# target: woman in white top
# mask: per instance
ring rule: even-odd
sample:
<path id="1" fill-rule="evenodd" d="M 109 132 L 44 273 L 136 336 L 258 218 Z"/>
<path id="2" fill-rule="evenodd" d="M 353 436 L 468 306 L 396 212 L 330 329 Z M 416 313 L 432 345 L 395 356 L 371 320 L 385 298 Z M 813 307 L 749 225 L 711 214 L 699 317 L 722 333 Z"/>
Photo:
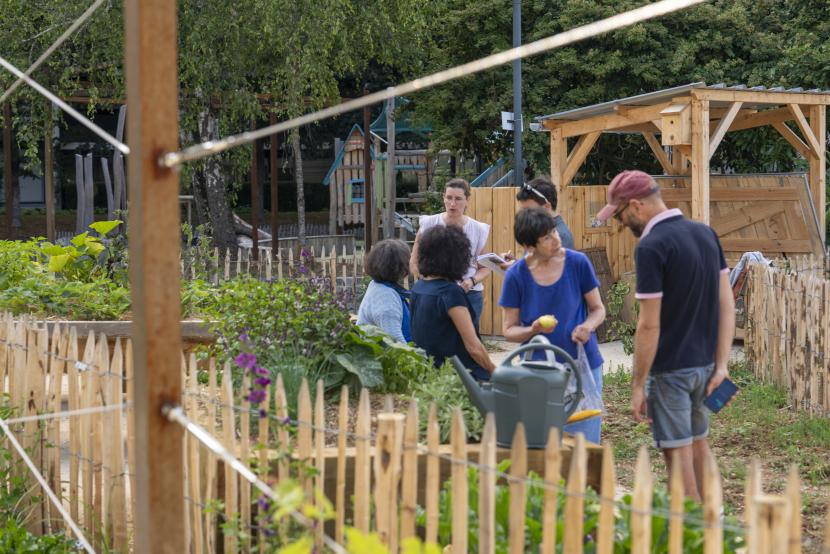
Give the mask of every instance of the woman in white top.
<path id="1" fill-rule="evenodd" d="M 410 272 L 419 278 L 417 261 L 418 257 L 418 242 L 423 232 L 436 225 L 453 226 L 460 228 L 469 239 L 471 246 L 469 266 L 462 279 L 458 284 L 462 287 L 473 310 L 475 330 L 479 330 L 479 321 L 483 306 L 483 280 L 490 274 L 490 270 L 477 264 L 477 257 L 483 253 L 489 234 L 490 226 L 464 215 L 469 202 L 470 192 L 470 185 L 463 179 L 458 178 L 450 180 L 446 183 L 443 197 L 445 209 L 442 213 L 421 217 L 418 231 L 410 260 Z"/>

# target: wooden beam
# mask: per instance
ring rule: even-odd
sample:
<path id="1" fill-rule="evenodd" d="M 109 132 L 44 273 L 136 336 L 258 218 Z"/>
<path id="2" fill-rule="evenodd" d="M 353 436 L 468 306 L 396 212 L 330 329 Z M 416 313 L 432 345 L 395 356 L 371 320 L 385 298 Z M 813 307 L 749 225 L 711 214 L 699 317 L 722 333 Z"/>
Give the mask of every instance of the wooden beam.
<path id="1" fill-rule="evenodd" d="M 645 132 L 660 133 L 661 131 L 662 122 L 659 120 L 655 120 L 649 122 L 633 125 L 616 129 L 612 132 L 625 132 L 636 133 Z"/>
<path id="2" fill-rule="evenodd" d="M 270 212 L 272 257 L 276 259 L 278 255 L 279 242 L 278 215 L 278 174 L 279 170 L 278 161 L 278 146 L 279 134 L 276 133 L 270 136 L 270 150 L 269 154 L 270 162 L 270 189 L 271 193 Z M 273 112 L 269 112 L 269 124 L 273 125 L 277 123 L 277 115 Z M 336 213 L 336 207 L 331 209 Z M 335 185 L 330 184 L 331 188 Z"/>
<path id="3" fill-rule="evenodd" d="M 793 115 L 789 109 L 785 107 L 747 113 L 740 113 L 735 119 L 729 128 L 729 132 L 749 129 L 772 124 L 776 122 L 785 122 L 793 119 Z"/>
<path id="4" fill-rule="evenodd" d="M 813 136 L 822 138 L 818 143 L 818 149 L 816 158 L 809 158 L 809 181 L 811 193 L 819 225 L 819 233 L 822 244 L 826 244 L 826 138 L 827 134 L 826 121 L 826 106 L 814 106 L 810 108 L 810 125 Z"/>
<path id="5" fill-rule="evenodd" d="M 649 132 L 643 132 L 643 136 L 662 167 L 666 175 L 671 175 L 675 174 L 675 170 L 662 146 L 653 133 Z"/>
<path id="6" fill-rule="evenodd" d="M 720 236 L 739 230 L 753 224 L 757 223 L 784 211 L 785 207 L 780 203 L 770 204 L 772 203 L 755 203 L 737 209 L 724 215 L 717 216 L 712 218 L 710 224 L 715 231 Z"/>
<path id="7" fill-rule="evenodd" d="M 743 102 L 733 102 L 726 113 L 722 118 L 719 123 L 709 142 L 709 158 L 713 155 L 741 108 Z"/>
<path id="8" fill-rule="evenodd" d="M 568 156 L 566 166 L 563 173 L 562 182 L 562 186 L 568 186 L 579 169 L 582 165 L 601 134 L 600 132 L 592 132 L 580 137 L 576 144 Z"/>
<path id="9" fill-rule="evenodd" d="M 6 226 L 9 236 L 4 238 L 13 239 L 13 207 L 12 166 L 13 162 L 12 153 L 13 144 L 12 137 L 12 112 L 10 103 L 6 102 L 3 107 L 4 111 L 3 145 L 4 161 L 3 183 L 5 200 L 5 212 Z"/>
<path id="10" fill-rule="evenodd" d="M 794 93 L 770 91 L 760 91 L 725 89 L 691 89 L 691 96 L 700 100 L 753 103 L 781 105 L 795 103 L 805 105 L 830 105 L 830 94 L 808 93 Z"/>
<path id="11" fill-rule="evenodd" d="M 56 239 L 55 218 L 54 168 L 53 157 L 53 125 L 51 117 L 51 103 L 48 110 L 49 118 L 45 128 L 44 141 L 44 177 L 46 220 L 46 235 L 48 241 L 54 243 Z"/>
<path id="12" fill-rule="evenodd" d="M 710 190 L 710 201 L 715 202 L 767 202 L 800 201 L 799 191 L 791 187 L 767 187 L 765 188 L 715 188 Z M 691 189 L 669 188 L 662 188 L 661 193 L 662 198 L 668 202 L 690 202 L 692 198 Z"/>
<path id="13" fill-rule="evenodd" d="M 259 262 L 259 228 L 258 230 L 260 212 L 262 207 L 259 182 L 258 165 L 258 149 L 259 145 L 258 141 L 254 141 L 251 145 L 252 154 L 251 159 L 250 174 L 251 198 L 251 219 L 252 257 L 255 262 Z M 251 120 L 251 130 L 256 131 L 256 118 Z"/>
<path id="14" fill-rule="evenodd" d="M 809 239 L 789 239 L 759 238 L 720 238 L 721 245 L 724 251 L 736 252 L 744 252 L 758 250 L 765 252 L 812 253 L 812 247 Z"/>
<path id="15" fill-rule="evenodd" d="M 692 196 L 691 203 L 692 219 L 708 224 L 709 220 L 710 197 L 709 184 L 709 101 L 693 98 L 691 105 L 691 121 L 692 127 L 691 184 Z"/>
<path id="16" fill-rule="evenodd" d="M 796 122 L 806 142 L 810 146 L 811 154 L 814 156 L 818 157 L 819 152 L 822 148 L 812 130 L 799 105 L 797 104 L 789 104 L 788 108 L 793 115 Z M 822 137 L 823 141 L 825 138 L 823 135 Z"/>
<path id="17" fill-rule="evenodd" d="M 129 106 L 128 142 L 131 152 L 128 163 L 130 194 L 130 238 L 129 242 L 131 297 L 133 315 L 134 389 L 133 412 L 135 436 L 136 478 L 135 550 L 138 554 L 186 552 L 183 456 L 183 427 L 165 418 L 161 409 L 168 404 L 181 405 L 180 252 L 179 169 L 162 169 L 157 161 L 162 152 L 178 150 L 178 100 L 176 3 L 168 0 L 126 0 L 124 10 L 127 97 Z"/>
<path id="18" fill-rule="evenodd" d="M 811 160 L 811 152 L 809 146 L 803 142 L 801 138 L 785 123 L 781 122 L 776 122 L 771 124 L 791 146 L 797 151 L 807 160 Z"/>
<path id="19" fill-rule="evenodd" d="M 669 106 L 670 102 L 629 109 L 624 115 L 614 113 L 592 117 L 587 119 L 574 121 L 554 120 L 543 120 L 543 126 L 548 130 L 561 129 L 563 138 L 577 136 L 597 131 L 609 131 L 654 120 L 660 117 L 660 111 Z"/>
<path id="20" fill-rule="evenodd" d="M 563 186 L 563 178 L 567 162 L 567 140 L 563 137 L 561 129 L 553 129 L 550 134 L 550 148 L 551 170 L 551 182 L 561 194 Z"/>

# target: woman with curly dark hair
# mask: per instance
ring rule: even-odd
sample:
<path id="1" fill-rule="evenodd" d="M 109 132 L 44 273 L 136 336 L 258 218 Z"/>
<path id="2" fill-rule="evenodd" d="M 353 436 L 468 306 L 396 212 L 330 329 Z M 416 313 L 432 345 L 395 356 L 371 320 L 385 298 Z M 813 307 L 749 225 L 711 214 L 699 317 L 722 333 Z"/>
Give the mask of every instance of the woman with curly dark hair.
<path id="1" fill-rule="evenodd" d="M 469 240 L 467 255 L 467 267 L 463 273 L 458 276 L 458 283 L 466 294 L 472 308 L 474 327 L 478 332 L 480 315 L 483 309 L 483 282 L 491 273 L 489 269 L 478 264 L 477 257 L 483 253 L 491 226 L 465 215 L 471 196 L 470 186 L 464 179 L 456 178 L 446 182 L 443 197 L 445 211 L 437 214 L 421 216 L 419 223 L 419 230 L 414 243 L 410 262 L 411 273 L 417 277 L 422 274 L 418 268 L 418 253 L 421 236 L 429 229 L 435 226 L 452 226 L 461 229 Z"/>
<path id="2" fill-rule="evenodd" d="M 412 287 L 412 310 L 411 329 L 414 342 L 433 357 L 436 367 L 440 367 L 446 358 L 456 355 L 478 380 L 488 380 L 495 367 L 478 335 L 473 323 L 473 309 L 467 296 L 458 282 L 469 268 L 470 241 L 460 228 L 452 226 L 434 226 L 420 235 L 417 256 L 418 273 L 423 277 Z"/>
<path id="3" fill-rule="evenodd" d="M 408 273 L 410 250 L 407 244 L 402 241 L 394 239 L 387 239 L 379 242 L 372 247 L 366 259 L 366 272 L 372 279 L 367 288 L 358 310 L 357 325 L 372 325 L 380 328 L 399 342 L 411 342 L 410 325 L 409 292 L 404 289 L 400 283 Z"/>

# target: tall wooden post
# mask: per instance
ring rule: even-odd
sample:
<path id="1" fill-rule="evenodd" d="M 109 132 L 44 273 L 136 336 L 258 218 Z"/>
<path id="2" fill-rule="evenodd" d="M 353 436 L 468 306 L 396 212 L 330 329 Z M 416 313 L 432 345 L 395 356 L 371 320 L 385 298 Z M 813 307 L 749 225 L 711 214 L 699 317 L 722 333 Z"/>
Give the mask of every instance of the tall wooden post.
<path id="1" fill-rule="evenodd" d="M 370 110 L 368 106 L 363 109 L 364 138 L 363 151 L 364 195 L 365 199 L 364 244 L 364 249 L 366 253 L 371 249 L 376 230 L 375 208 L 373 184 L 371 150 L 371 132 L 370 128 L 371 124 Z M 368 87 L 364 87 L 364 96 L 369 94 Z M 329 209 L 337 210 L 336 201 Z"/>
<path id="2" fill-rule="evenodd" d="M 135 434 L 136 488 L 135 544 L 137 553 L 179 553 L 186 551 L 183 458 L 183 428 L 162 416 L 163 405 L 181 403 L 180 260 L 179 174 L 177 170 L 160 168 L 157 161 L 162 152 L 178 150 L 178 99 L 176 3 L 169 0 L 127 0 L 124 6 L 127 98 L 130 109 L 128 140 L 131 151 L 128 162 L 130 194 L 130 274 L 133 317 L 134 386 L 133 413 Z"/>
<path id="3" fill-rule="evenodd" d="M 551 169 L 550 179 L 553 184 L 561 195 L 562 191 L 564 174 L 567 163 L 567 139 L 563 137 L 561 129 L 552 129 L 550 135 L 550 147 Z"/>
<path id="4" fill-rule="evenodd" d="M 278 240 L 279 236 L 277 219 L 278 213 L 278 145 L 279 135 L 275 133 L 271 135 L 270 150 L 270 163 L 271 171 L 270 180 L 271 198 L 270 219 L 271 223 L 272 249 L 272 258 L 277 259 L 279 245 Z M 269 118 L 269 122 L 272 126 L 277 123 L 277 118 L 275 113 L 271 112 Z"/>
<path id="5" fill-rule="evenodd" d="M 395 98 L 392 97 L 387 100 L 386 111 L 387 135 L 388 144 L 387 147 L 387 164 L 386 187 L 385 194 L 386 200 L 383 210 L 383 235 L 384 239 L 394 238 L 394 218 L 396 198 L 396 174 L 395 163 L 396 151 L 395 144 L 396 140 L 395 127 Z"/>
<path id="6" fill-rule="evenodd" d="M 10 103 L 6 102 L 4 106 L 4 119 L 3 140 L 4 162 L 4 178 L 3 183 L 5 195 L 5 211 L 7 232 L 10 234 L 7 238 L 15 238 L 12 236 L 13 222 L 13 208 L 12 165 L 13 161 L 12 154 L 12 112 Z"/>
<path id="7" fill-rule="evenodd" d="M 258 170 L 258 144 L 255 140 L 252 144 L 251 173 L 250 179 L 251 187 L 251 201 L 252 249 L 253 260 L 259 261 L 259 238 L 258 234 L 259 216 L 261 208 L 261 200 L 259 187 Z M 251 126 L 252 131 L 256 131 L 256 121 L 252 119 Z"/>
<path id="8" fill-rule="evenodd" d="M 709 101 L 692 97 L 691 101 L 692 137 L 692 161 L 691 182 L 692 194 L 691 199 L 692 219 L 709 224 L 709 175 L 710 171 L 709 162 Z"/>
<path id="9" fill-rule="evenodd" d="M 809 156 L 809 180 L 813 201 L 818 218 L 820 235 L 824 244 L 826 240 L 826 146 L 827 142 L 826 113 L 826 105 L 815 105 L 810 107 L 809 115 L 810 121 L 810 127 L 817 140 L 819 150 L 816 156 Z"/>
<path id="10" fill-rule="evenodd" d="M 54 243 L 56 238 L 55 225 L 55 205 L 54 182 L 53 145 L 53 123 L 51 117 L 51 106 L 49 112 L 50 116 L 46 126 L 44 138 L 44 174 L 45 196 L 46 218 L 46 232 L 47 240 Z"/>

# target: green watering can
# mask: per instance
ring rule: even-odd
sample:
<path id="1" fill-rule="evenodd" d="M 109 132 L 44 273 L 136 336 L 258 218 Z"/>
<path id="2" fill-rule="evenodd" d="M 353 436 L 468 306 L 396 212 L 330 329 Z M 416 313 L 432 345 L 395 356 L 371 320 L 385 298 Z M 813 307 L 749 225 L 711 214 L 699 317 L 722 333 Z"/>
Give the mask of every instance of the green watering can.
<path id="1" fill-rule="evenodd" d="M 550 428 L 555 427 L 561 431 L 569 416 L 574 413 L 582 396 L 582 383 L 575 361 L 564 349 L 551 344 L 543 335 L 537 335 L 526 344 L 515 349 L 492 374 L 490 382 L 478 382 L 456 356 L 450 359 L 475 405 L 484 416 L 488 412 L 495 412 L 497 439 L 498 446 L 510 448 L 517 423 L 523 423 L 529 448 L 546 448 Z M 546 360 L 530 360 L 532 353 L 539 350 L 546 351 Z M 575 390 L 565 396 L 570 379 L 575 379 Z M 523 360 L 514 365 L 513 361 L 524 354 Z M 561 363 L 556 360 L 556 354 L 566 362 Z"/>

